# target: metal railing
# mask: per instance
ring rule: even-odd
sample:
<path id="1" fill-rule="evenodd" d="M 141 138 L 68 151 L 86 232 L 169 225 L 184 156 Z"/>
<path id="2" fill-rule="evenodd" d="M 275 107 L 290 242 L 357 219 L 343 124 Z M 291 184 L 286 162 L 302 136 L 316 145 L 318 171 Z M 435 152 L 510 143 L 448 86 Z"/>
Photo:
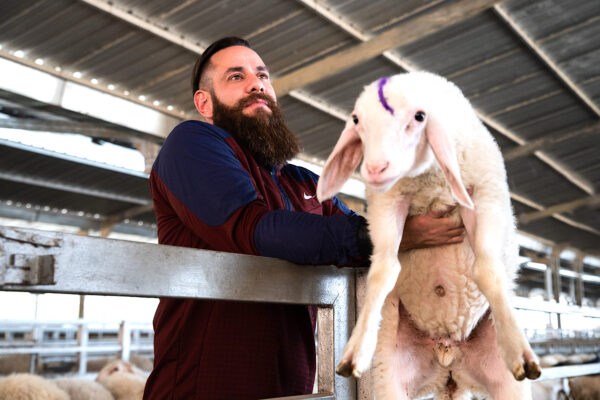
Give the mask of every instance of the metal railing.
<path id="1" fill-rule="evenodd" d="M 128 321 L 114 322 L 100 322 L 80 319 L 76 320 L 47 321 L 41 320 L 0 320 L 0 357 L 10 355 L 31 355 L 29 373 L 35 373 L 37 360 L 44 357 L 62 357 L 68 360 L 76 360 L 77 366 L 77 374 L 82 375 L 87 374 L 87 366 L 88 356 L 118 356 L 121 360 L 129 361 L 132 353 L 139 354 L 153 354 L 153 329 L 151 323 L 136 323 Z"/>
<path id="2" fill-rule="evenodd" d="M 148 297 L 170 297 L 298 304 L 313 304 L 318 306 L 318 369 L 317 374 L 318 394 L 289 397 L 285 399 L 372 399 L 369 374 L 365 374 L 359 382 L 336 376 L 334 370 L 359 312 L 365 289 L 365 271 L 360 269 L 341 269 L 331 266 L 301 266 L 278 259 L 89 237 L 52 232 L 0 227 L 0 290 L 42 293 L 62 293 Z M 544 368 L 541 379 L 552 379 L 600 372 L 600 363 L 584 366 Z M 514 307 L 549 312 L 556 308 L 544 303 L 539 307 L 521 303 Z"/>

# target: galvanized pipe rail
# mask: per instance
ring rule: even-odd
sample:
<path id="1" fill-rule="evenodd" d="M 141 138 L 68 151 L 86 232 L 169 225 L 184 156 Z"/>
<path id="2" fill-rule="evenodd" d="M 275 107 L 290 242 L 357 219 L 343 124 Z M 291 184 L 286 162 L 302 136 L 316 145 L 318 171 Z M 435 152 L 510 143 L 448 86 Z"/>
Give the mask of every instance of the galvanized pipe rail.
<path id="1" fill-rule="evenodd" d="M 127 321 L 122 321 L 117 324 L 113 322 L 101 322 L 89 320 L 79 319 L 77 320 L 47 321 L 39 320 L 26 321 L 22 320 L 0 320 L 0 356 L 22 354 L 20 355 L 31 354 L 30 368 L 29 372 L 33 374 L 36 368 L 36 359 L 40 356 L 48 355 L 57 356 L 71 356 L 76 355 L 78 359 L 78 366 L 77 373 L 84 376 L 87 372 L 88 355 L 103 355 L 117 353 L 120 359 L 129 361 L 132 352 L 153 353 L 153 347 L 152 341 L 153 331 L 151 323 L 134 323 Z M 105 339 L 98 339 L 89 337 L 99 333 L 108 333 L 117 334 L 115 338 Z M 12 333 L 20 333 L 23 337 L 17 339 L 13 337 Z M 72 339 L 65 336 L 67 332 L 74 334 Z M 142 333 L 149 334 L 146 340 L 141 338 Z M 54 337 L 58 333 L 64 333 L 65 337 Z M 110 329 L 106 326 L 116 325 L 117 328 Z M 46 338 L 49 333 L 50 337 Z"/>
<path id="2" fill-rule="evenodd" d="M 354 324 L 356 310 L 355 293 L 356 271 L 352 269 L 339 269 L 333 266 L 301 266 L 278 259 L 89 237 L 61 233 L 4 227 L 0 227 L 0 290 L 46 293 L 61 293 L 150 297 L 172 297 L 300 304 L 313 304 L 318 306 L 318 395 L 295 396 L 287 399 L 356 399 L 356 381 L 336 376 L 334 370 Z"/>

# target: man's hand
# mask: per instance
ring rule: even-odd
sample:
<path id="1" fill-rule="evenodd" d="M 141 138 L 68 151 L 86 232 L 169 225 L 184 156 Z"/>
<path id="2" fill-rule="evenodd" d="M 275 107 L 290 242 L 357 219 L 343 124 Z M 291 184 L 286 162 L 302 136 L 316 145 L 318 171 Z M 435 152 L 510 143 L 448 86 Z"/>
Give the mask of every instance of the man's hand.
<path id="1" fill-rule="evenodd" d="M 451 217 L 443 217 L 458 206 L 454 205 L 438 212 L 430 211 L 425 214 L 408 217 L 405 223 L 404 229 L 399 251 L 404 251 L 421 248 L 450 244 L 459 243 L 464 240 L 465 228 L 460 219 L 456 222 Z"/>

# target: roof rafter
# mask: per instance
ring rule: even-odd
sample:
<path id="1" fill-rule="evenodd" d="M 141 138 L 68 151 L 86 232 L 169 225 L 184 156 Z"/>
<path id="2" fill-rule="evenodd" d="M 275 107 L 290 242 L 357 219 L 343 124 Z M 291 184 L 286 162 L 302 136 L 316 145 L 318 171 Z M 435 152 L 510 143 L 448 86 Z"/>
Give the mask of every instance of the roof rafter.
<path id="1" fill-rule="evenodd" d="M 139 138 L 133 131 L 122 130 L 100 126 L 96 123 L 68 121 L 64 120 L 46 120 L 30 118 L 8 118 L 6 119 L 0 119 L 0 128 L 17 129 L 58 133 L 76 133 L 95 138 L 109 138 L 131 143 L 133 145 L 138 142 L 148 140 L 157 143 L 162 143 L 165 139 L 148 135 Z"/>
<path id="2" fill-rule="evenodd" d="M 112 200 L 142 205 L 148 204 L 149 200 L 144 198 L 124 195 L 115 192 L 111 192 L 95 189 L 91 189 L 87 187 L 61 182 L 57 180 L 50 180 L 41 178 L 36 176 L 21 174 L 6 172 L 0 172 L 0 179 L 17 183 L 24 183 L 30 185 L 77 194 Z"/>
<path id="3" fill-rule="evenodd" d="M 600 133 L 600 121 L 575 130 L 569 129 L 554 133 L 526 143 L 516 148 L 507 151 L 503 153 L 504 161 L 511 161 L 531 154 L 535 152 L 555 145 L 564 141 L 571 140 L 578 137 L 585 136 L 596 133 Z"/>
<path id="4" fill-rule="evenodd" d="M 18 57 L 3 49 L 0 49 L 0 57 L 51 75 L 67 81 L 73 82 L 113 96 L 118 97 L 143 106 L 156 110 L 172 117 L 180 119 L 186 117 L 183 113 L 183 111 L 179 112 L 171 110 L 166 107 L 161 105 L 157 106 L 151 103 L 142 101 L 132 94 L 123 94 L 116 90 L 112 90 L 105 86 L 92 83 L 91 81 L 83 78 L 77 78 L 70 72 L 74 72 L 55 68 L 45 64 L 43 65 L 36 64 L 35 61 L 25 58 Z"/>
<path id="5" fill-rule="evenodd" d="M 278 96 L 283 96 L 293 90 L 310 84 L 380 55 L 384 52 L 412 42 L 420 38 L 441 30 L 458 22 L 478 14 L 492 7 L 499 0 L 461 0 L 453 4 L 415 18 L 357 45 L 329 56 L 323 59 L 280 77 L 272 83 Z"/>
<path id="6" fill-rule="evenodd" d="M 499 4 L 493 7 L 496 14 L 513 32 L 541 61 L 586 108 L 590 110 L 598 117 L 600 117 L 600 109 L 568 75 L 558 65 L 549 55 L 545 53 L 532 37 L 512 18 L 503 5 Z M 512 157 L 528 154 L 534 152 L 541 159 L 561 173 L 586 192 L 591 195 L 596 194 L 593 185 L 574 172 L 570 171 L 558 162 L 547 155 L 530 150 L 539 146 L 536 150 L 555 143 L 559 141 L 566 140 L 579 135 L 592 133 L 585 128 L 585 129 L 562 135 L 552 135 L 546 140 L 540 139 L 531 144 L 527 143 L 521 143 L 523 150 L 515 149 Z"/>
<path id="7" fill-rule="evenodd" d="M 204 51 L 205 47 L 199 43 L 191 41 L 183 35 L 172 32 L 168 30 L 168 27 L 162 27 L 155 24 L 148 20 L 145 20 L 135 15 L 129 10 L 125 10 L 115 6 L 112 2 L 108 2 L 99 0 L 79 0 L 82 2 L 107 13 L 131 24 L 136 27 L 140 28 L 145 31 L 149 32 L 156 36 L 163 38 L 169 42 L 174 43 L 195 53 L 201 54 Z"/>
<path id="8" fill-rule="evenodd" d="M 526 224 L 539 219 L 545 218 L 554 214 L 558 214 L 571 211 L 583 207 L 596 207 L 600 206 L 600 194 L 595 196 L 591 196 L 560 204 L 549 207 L 539 211 L 534 212 L 524 213 L 519 216 L 519 222 L 525 224 Z"/>
<path id="9" fill-rule="evenodd" d="M 116 224 L 120 223 L 122 221 L 141 215 L 154 210 L 154 207 L 152 202 L 144 205 L 135 206 L 127 209 L 121 212 L 107 216 L 100 224 L 100 229 L 105 238 L 109 233 L 112 232 Z"/>
<path id="10" fill-rule="evenodd" d="M 545 65 L 580 101 L 598 117 L 600 117 L 600 109 L 566 73 L 552 60 L 550 56 L 545 53 L 532 37 L 530 37 L 527 33 L 509 14 L 503 5 L 498 4 L 494 6 L 494 10 L 500 18 L 517 36 Z"/>

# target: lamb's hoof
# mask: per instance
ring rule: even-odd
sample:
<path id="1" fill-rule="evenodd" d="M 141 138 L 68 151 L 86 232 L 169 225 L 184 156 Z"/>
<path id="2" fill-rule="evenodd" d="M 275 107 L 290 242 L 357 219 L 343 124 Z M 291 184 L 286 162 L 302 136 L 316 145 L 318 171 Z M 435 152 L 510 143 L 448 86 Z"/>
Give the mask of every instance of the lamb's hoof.
<path id="1" fill-rule="evenodd" d="M 340 362 L 340 363 L 336 368 L 336 373 L 344 377 L 349 377 L 352 375 L 353 369 L 352 363 L 349 361 L 345 361 L 347 362 Z"/>
<path id="2" fill-rule="evenodd" d="M 362 373 L 354 363 L 350 361 L 346 361 L 344 362 L 340 362 L 336 368 L 336 373 L 344 377 L 348 377 L 352 376 L 357 379 L 359 379 L 362 375 Z"/>
<path id="3" fill-rule="evenodd" d="M 530 360 L 524 363 L 518 361 L 514 363 L 511 371 L 513 375 L 518 381 L 522 381 L 526 378 L 531 379 L 537 379 L 541 374 L 541 369 L 537 362 L 533 360 Z"/>
<path id="4" fill-rule="evenodd" d="M 535 361 L 528 361 L 525 365 L 525 369 L 527 378 L 533 380 L 534 380 L 540 377 L 541 373 L 541 368 L 537 362 Z"/>
<path id="5" fill-rule="evenodd" d="M 526 375 L 525 369 L 523 364 L 519 361 L 516 361 L 513 365 L 511 371 L 513 375 L 516 380 L 521 381 L 525 379 Z"/>

